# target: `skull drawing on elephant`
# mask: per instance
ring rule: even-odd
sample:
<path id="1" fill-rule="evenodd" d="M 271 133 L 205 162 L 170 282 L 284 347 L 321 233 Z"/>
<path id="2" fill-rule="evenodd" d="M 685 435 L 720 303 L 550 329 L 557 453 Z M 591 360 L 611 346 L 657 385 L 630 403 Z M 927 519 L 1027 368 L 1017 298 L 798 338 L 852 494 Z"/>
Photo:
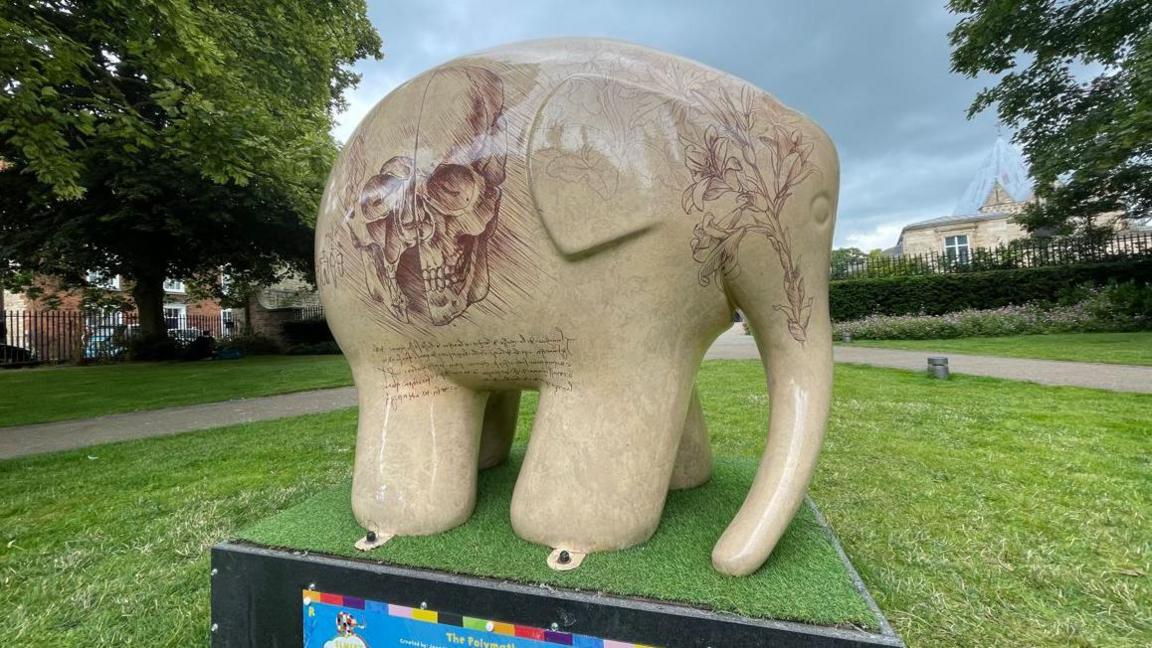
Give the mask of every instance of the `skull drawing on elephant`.
<path id="1" fill-rule="evenodd" d="M 445 325 L 463 313 L 470 305 L 484 299 L 489 289 L 488 245 L 498 221 L 506 158 L 502 83 L 497 76 L 481 68 L 461 67 L 439 71 L 428 80 L 413 138 L 402 153 L 390 157 L 361 187 L 351 230 L 357 246 L 372 261 L 365 266 L 369 296 L 386 305 L 394 317 L 406 323 L 415 313 L 425 313 L 433 325 Z"/>

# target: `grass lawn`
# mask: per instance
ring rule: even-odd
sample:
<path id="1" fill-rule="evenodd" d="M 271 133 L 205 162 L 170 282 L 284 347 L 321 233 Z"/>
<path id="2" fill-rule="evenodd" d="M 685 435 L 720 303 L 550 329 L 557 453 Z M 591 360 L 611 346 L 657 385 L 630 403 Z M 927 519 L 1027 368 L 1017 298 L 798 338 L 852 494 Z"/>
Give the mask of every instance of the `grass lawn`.
<path id="1" fill-rule="evenodd" d="M 112 364 L 81 367 L 59 367 L 0 371 L 0 427 L 97 416 L 116 413 L 277 394 L 352 384 L 350 370 L 342 355 L 319 356 L 257 356 L 231 361 L 216 361 Z"/>
<path id="2" fill-rule="evenodd" d="M 934 340 L 856 340 L 852 345 L 918 350 L 962 353 L 967 354 L 1137 365 L 1152 365 L 1152 330 L 1144 332 L 1059 334 Z"/>
<path id="3" fill-rule="evenodd" d="M 1152 485 L 1148 415 L 1152 396 L 1055 387 L 964 376 L 938 382 L 912 372 L 839 365 L 829 436 L 812 492 L 890 620 L 911 646 L 1073 645 L 1146 646 L 1152 639 Z M 0 462 L 0 624 L 10 645 L 26 645 L 48 639 L 60 646 L 208 644 L 208 548 L 214 543 L 347 477 L 351 465 L 355 413 L 344 411 Z M 717 455 L 756 456 L 761 446 L 767 411 L 762 372 L 755 362 L 706 362 L 698 383 Z M 536 399 L 528 397 L 521 417 L 522 436 Z"/>

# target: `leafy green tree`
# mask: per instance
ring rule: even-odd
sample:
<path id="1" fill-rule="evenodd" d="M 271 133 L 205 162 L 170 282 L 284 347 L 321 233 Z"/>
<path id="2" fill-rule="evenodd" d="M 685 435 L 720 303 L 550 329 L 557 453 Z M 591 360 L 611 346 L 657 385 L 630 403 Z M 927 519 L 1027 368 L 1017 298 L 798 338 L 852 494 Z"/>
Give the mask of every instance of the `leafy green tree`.
<path id="1" fill-rule="evenodd" d="M 87 270 L 128 278 L 144 337 L 163 337 L 164 278 L 211 279 L 222 271 L 238 282 L 269 281 L 284 267 L 307 272 L 311 263 L 312 227 L 322 186 L 337 147 L 329 134 L 334 115 L 344 106 L 343 94 L 360 80 L 350 67 L 357 59 L 380 56 L 380 39 L 367 19 L 364 0 L 8 0 L 0 10 L 0 158 L 8 167 L 0 172 L 0 259 L 16 262 L 23 272 L 54 275 L 80 286 Z"/>
<path id="2" fill-rule="evenodd" d="M 854 246 L 848 248 L 840 248 L 832 250 L 831 257 L 831 262 L 834 267 L 846 267 L 865 260 L 869 255 Z"/>
<path id="3" fill-rule="evenodd" d="M 830 262 L 832 278 L 837 279 L 843 278 L 852 274 L 858 267 L 863 265 L 868 255 L 858 248 L 851 247 L 849 248 L 843 248 L 833 249 L 831 255 Z"/>
<path id="4" fill-rule="evenodd" d="M 950 0 L 951 11 L 963 15 L 951 34 L 953 70 L 970 77 L 988 73 L 1001 76 L 996 84 L 979 92 L 969 110 L 969 118 L 995 104 L 1001 122 L 1017 130 L 1015 141 L 1021 144 L 1028 158 L 1039 201 L 1020 219 L 1027 229 L 1068 233 L 1092 230 L 1092 216 L 1123 209 L 1126 218 L 1145 218 L 1152 214 L 1152 3 L 1147 0 Z"/>

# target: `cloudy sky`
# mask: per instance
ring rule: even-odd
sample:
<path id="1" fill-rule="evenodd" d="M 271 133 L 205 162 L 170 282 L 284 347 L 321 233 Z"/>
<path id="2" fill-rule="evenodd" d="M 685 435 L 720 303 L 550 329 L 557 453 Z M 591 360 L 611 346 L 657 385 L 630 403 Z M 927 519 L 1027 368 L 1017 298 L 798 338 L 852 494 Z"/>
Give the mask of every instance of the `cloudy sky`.
<path id="1" fill-rule="evenodd" d="M 965 118 L 966 106 L 985 83 L 950 73 L 947 34 L 957 20 L 944 9 L 944 0 L 809 0 L 805 2 L 765 0 L 743 2 L 720 0 L 519 0 L 404 0 L 368 0 L 370 18 L 383 38 L 385 59 L 359 63 L 363 78 L 334 134 L 343 141 L 368 109 L 396 85 L 430 67 L 460 55 L 496 45 L 526 39 L 563 36 L 602 36 L 627 40 L 695 59 L 750 81 L 819 122 L 837 143 L 842 163 L 842 183 L 836 247 L 853 246 L 866 250 L 893 246 L 903 224 L 950 214 L 998 136 L 995 115 L 987 112 L 970 121 Z"/>

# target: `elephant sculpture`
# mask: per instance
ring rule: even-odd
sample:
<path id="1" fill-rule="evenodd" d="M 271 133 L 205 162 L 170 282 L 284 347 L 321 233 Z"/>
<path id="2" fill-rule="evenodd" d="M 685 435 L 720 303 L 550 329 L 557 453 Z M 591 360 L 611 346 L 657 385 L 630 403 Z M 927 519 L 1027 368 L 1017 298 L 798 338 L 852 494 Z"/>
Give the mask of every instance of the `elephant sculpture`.
<path id="1" fill-rule="evenodd" d="M 367 534 L 360 547 L 375 547 L 394 536 L 434 534 L 464 523 L 474 508 L 478 470 L 503 462 L 512 443 L 521 389 L 539 390 L 539 406 L 511 503 L 511 523 L 518 536 L 551 548 L 550 565 L 572 568 L 587 554 L 641 544 L 656 530 L 668 489 L 693 487 L 709 480 L 712 458 L 693 379 L 706 351 L 739 307 L 750 321 L 766 370 L 771 409 L 765 452 L 746 500 L 712 552 L 713 567 L 731 575 L 747 575 L 762 566 L 802 502 L 821 446 L 829 406 L 832 361 L 827 286 L 839 173 L 834 145 L 818 125 L 746 82 L 683 58 L 616 41 L 562 38 L 509 45 L 448 62 L 399 86 L 372 109 L 345 145 L 328 180 L 317 223 L 317 279 L 331 330 L 352 367 L 360 404 L 351 507 Z"/>

